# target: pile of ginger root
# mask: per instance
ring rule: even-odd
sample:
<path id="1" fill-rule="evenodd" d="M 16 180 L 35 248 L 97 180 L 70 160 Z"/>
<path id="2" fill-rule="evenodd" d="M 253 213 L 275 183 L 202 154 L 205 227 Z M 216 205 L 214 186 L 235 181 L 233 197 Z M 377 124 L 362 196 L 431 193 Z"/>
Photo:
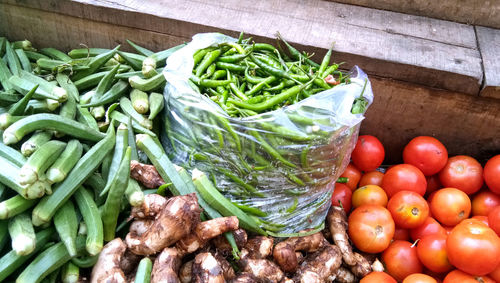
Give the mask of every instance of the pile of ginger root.
<path id="1" fill-rule="evenodd" d="M 238 219 L 234 216 L 217 218 L 200 222 L 201 211 L 195 194 L 184 195 L 167 198 L 157 194 L 147 194 L 141 206 L 132 208 L 129 232 L 124 240 L 116 238 L 105 245 L 91 273 L 91 282 L 134 282 L 138 264 L 142 258 L 149 257 L 153 262 L 151 277 L 151 283 L 202 282 L 218 283 L 223 282 L 281 282 L 285 283 L 298 282 L 310 283 L 321 282 L 357 282 L 372 271 L 383 271 L 383 266 L 374 255 L 364 254 L 353 251 L 347 235 L 347 219 L 344 210 L 339 207 L 332 207 L 328 213 L 324 230 L 307 236 L 282 239 L 258 235 L 250 235 L 244 230 L 239 228 Z M 225 232 L 232 232 L 240 251 L 239 259 L 234 259 L 231 246 L 224 236 Z M 146 168 L 150 175 L 153 168 Z M 140 174 L 136 179 L 141 182 Z"/>

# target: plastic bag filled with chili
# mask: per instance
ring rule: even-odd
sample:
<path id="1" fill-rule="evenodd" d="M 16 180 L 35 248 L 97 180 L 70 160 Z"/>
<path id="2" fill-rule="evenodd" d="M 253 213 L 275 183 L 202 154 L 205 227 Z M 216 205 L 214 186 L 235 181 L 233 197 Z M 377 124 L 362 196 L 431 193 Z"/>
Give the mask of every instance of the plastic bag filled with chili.
<path id="1" fill-rule="evenodd" d="M 219 33 L 196 34 L 190 43 L 170 56 L 163 73 L 167 81 L 164 91 L 165 107 L 163 114 L 162 144 L 175 163 L 189 169 L 199 168 L 209 176 L 219 191 L 247 213 L 255 215 L 264 229 L 276 233 L 292 233 L 321 225 L 331 204 L 330 200 L 335 182 L 347 165 L 356 142 L 361 122 L 364 118 L 364 113 L 354 114 L 352 110 L 356 99 L 362 96 L 366 102 L 364 110 L 373 102 L 373 95 L 370 83 L 366 74 L 356 66 L 351 70 L 349 81 L 315 94 L 296 103 L 271 111 L 245 117 L 232 117 L 207 95 L 200 93 L 190 80 L 195 63 L 193 57 L 198 50 L 237 40 Z"/>

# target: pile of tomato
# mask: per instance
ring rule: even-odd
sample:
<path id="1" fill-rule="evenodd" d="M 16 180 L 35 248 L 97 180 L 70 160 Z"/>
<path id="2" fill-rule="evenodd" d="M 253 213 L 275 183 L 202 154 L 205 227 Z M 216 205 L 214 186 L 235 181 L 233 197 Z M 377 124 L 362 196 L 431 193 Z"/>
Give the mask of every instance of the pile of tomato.
<path id="1" fill-rule="evenodd" d="M 454 282 L 500 282 L 500 155 L 494 156 L 485 163 L 484 167 L 473 157 L 462 155 L 449 157 L 446 147 L 438 140 L 432 137 L 420 136 L 413 139 L 405 147 L 402 155 L 404 163 L 385 168 L 380 168 L 385 156 L 384 147 L 376 137 L 365 135 L 359 137 L 351 158 L 352 162 L 340 177 L 347 177 L 349 182 L 336 184 L 332 199 L 333 205 L 341 205 L 348 215 L 348 231 L 350 239 L 356 248 L 362 252 L 379 254 L 385 268 L 385 272 L 373 272 L 361 280 L 362 283 L 381 282 L 428 283 L 435 282 L 449 283 Z"/>

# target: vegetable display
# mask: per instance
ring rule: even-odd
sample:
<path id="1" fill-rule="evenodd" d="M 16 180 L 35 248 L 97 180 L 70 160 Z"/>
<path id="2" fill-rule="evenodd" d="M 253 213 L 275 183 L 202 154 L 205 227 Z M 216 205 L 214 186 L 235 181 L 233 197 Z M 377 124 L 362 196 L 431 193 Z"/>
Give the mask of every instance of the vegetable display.
<path id="1" fill-rule="evenodd" d="M 196 168 L 202 171 L 221 193 L 237 207 L 254 217 L 261 227 L 271 235 L 284 236 L 309 228 L 320 228 L 328 210 L 333 184 L 345 167 L 355 142 L 363 115 L 373 98 L 370 84 L 365 74 L 356 66 L 350 74 L 338 70 L 339 64 L 330 64 L 331 50 L 324 56 L 321 64 L 317 64 L 278 36 L 286 51 L 269 44 L 255 43 L 241 35 L 238 40 L 219 34 L 198 34 L 193 37 L 193 41 L 168 58 L 166 67 L 163 71 L 166 78 L 164 129 L 161 136 L 162 143 L 172 156 L 174 162 L 192 171 Z"/>

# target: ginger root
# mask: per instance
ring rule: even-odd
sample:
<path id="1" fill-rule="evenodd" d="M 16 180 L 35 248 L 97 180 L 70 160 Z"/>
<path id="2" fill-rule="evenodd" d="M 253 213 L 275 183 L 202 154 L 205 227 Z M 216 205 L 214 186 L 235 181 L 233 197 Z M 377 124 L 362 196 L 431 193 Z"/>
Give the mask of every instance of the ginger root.
<path id="1" fill-rule="evenodd" d="M 120 263 L 120 267 L 122 271 L 123 269 L 124 274 L 128 276 L 129 275 L 136 269 L 139 262 L 142 258 L 142 257 L 137 255 L 133 253 L 129 250 L 126 250 L 122 257 Z"/>
<path id="2" fill-rule="evenodd" d="M 209 252 L 199 253 L 195 258 L 192 267 L 192 282 L 199 283 L 221 283 L 225 282 L 223 271 L 221 267 L 215 257 Z"/>
<path id="3" fill-rule="evenodd" d="M 120 264 L 122 257 L 126 250 L 126 246 L 120 238 L 116 238 L 105 245 L 100 253 L 97 263 L 94 266 L 91 275 L 91 283 L 110 282 L 127 282 L 127 280 L 122 269 L 120 268 Z"/>
<path id="4" fill-rule="evenodd" d="M 135 235 L 140 236 L 148 230 L 154 222 L 154 220 L 152 219 L 140 219 L 132 222 L 129 227 L 129 232 L 132 233 L 137 234 Z"/>
<path id="5" fill-rule="evenodd" d="M 288 272 L 296 272 L 298 265 L 298 260 L 295 252 L 298 251 L 313 252 L 317 251 L 327 243 L 321 232 L 319 232 L 312 235 L 301 237 L 295 237 L 289 238 L 277 244 L 274 249 L 273 253 L 274 261 L 280 266 L 283 271 Z"/>
<path id="6" fill-rule="evenodd" d="M 200 211 L 195 193 L 186 195 L 173 197 L 168 199 L 165 206 L 157 216 L 153 224 L 140 236 L 133 232 L 129 232 L 126 237 L 126 243 L 129 249 L 134 253 L 140 255 L 149 255 L 154 254 L 175 243 L 179 240 L 189 235 L 194 227 L 198 224 L 200 217 Z"/>
<path id="7" fill-rule="evenodd" d="M 245 272 L 241 273 L 237 276 L 228 282 L 231 283 L 260 283 L 261 281 L 253 275 L 250 273 Z"/>
<path id="8" fill-rule="evenodd" d="M 245 246 L 246 251 L 248 251 L 248 256 L 249 258 L 258 259 L 262 259 L 266 258 L 270 255 L 272 254 L 274 241 L 273 238 L 269 237 L 261 236 L 257 236 L 248 240 Z"/>
<path id="9" fill-rule="evenodd" d="M 342 264 L 342 257 L 340 249 L 338 247 L 328 244 L 326 244 L 321 250 L 315 253 L 308 256 L 302 264 L 295 275 L 293 279 L 295 282 L 308 283 L 316 283 L 326 282 L 326 280 L 335 274 L 337 270 Z"/>
<path id="10" fill-rule="evenodd" d="M 153 165 L 144 164 L 137 162 L 139 161 L 132 160 L 130 164 L 130 177 L 131 177 L 150 189 L 157 188 L 166 183 L 159 174 L 156 169 Z"/>
<path id="11" fill-rule="evenodd" d="M 327 220 L 332 237 L 333 240 L 336 246 L 341 250 L 343 259 L 346 264 L 350 266 L 356 265 L 357 263 L 353 253 L 351 245 L 349 242 L 347 231 L 347 218 L 344 209 L 340 207 L 336 206 L 332 206 L 329 211 L 327 216 Z"/>
<path id="12" fill-rule="evenodd" d="M 152 218 L 156 218 L 163 209 L 167 203 L 167 199 L 161 195 L 155 194 L 149 194 L 144 196 L 144 200 L 141 206 L 133 207 L 131 213 L 131 217 L 137 219 Z"/>
<path id="13" fill-rule="evenodd" d="M 192 269 L 194 260 L 190 260 L 182 265 L 180 268 L 179 273 L 179 278 L 180 282 L 185 283 L 190 283 L 192 280 Z"/>
<path id="14" fill-rule="evenodd" d="M 180 252 L 185 254 L 194 252 L 205 245 L 209 240 L 226 232 L 231 231 L 238 229 L 239 223 L 238 219 L 235 215 L 230 217 L 221 217 L 198 223 L 193 232 L 186 237 L 181 239 L 176 243 L 176 247 Z"/>
<path id="15" fill-rule="evenodd" d="M 370 262 L 362 255 L 354 251 L 353 255 L 356 262 L 356 264 L 350 267 L 351 271 L 356 277 L 361 278 L 365 277 L 368 274 L 372 271 L 372 268 Z"/>
<path id="16" fill-rule="evenodd" d="M 335 278 L 336 282 L 341 283 L 352 283 L 356 282 L 356 278 L 352 272 L 342 266 L 338 268 L 335 274 Z"/>
<path id="17" fill-rule="evenodd" d="M 372 271 L 379 272 L 384 272 L 385 270 L 383 265 L 378 259 L 377 257 L 371 265 Z"/>
<path id="18" fill-rule="evenodd" d="M 231 280 L 232 279 L 236 276 L 233 268 L 231 265 L 221 253 L 216 252 L 214 256 L 221 267 L 223 272 L 224 279 L 227 281 Z"/>
<path id="19" fill-rule="evenodd" d="M 252 274 L 256 279 L 261 280 L 267 282 L 271 282 L 275 283 L 280 282 L 285 278 L 283 271 L 273 262 L 269 260 L 265 259 L 254 259 L 250 257 L 250 252 L 246 249 L 241 250 L 241 258 L 238 263 L 242 271 L 248 273 Z"/>
<path id="20" fill-rule="evenodd" d="M 222 235 L 215 237 L 212 241 L 213 245 L 216 247 L 217 251 L 221 252 L 224 256 L 229 256 L 232 252 L 232 248 L 228 241 L 227 240 L 224 235 Z M 239 249 L 243 248 L 247 242 L 247 236 L 248 238 L 246 231 L 242 229 L 238 229 L 232 232 L 232 233 L 235 239 L 236 244 Z"/>
<path id="21" fill-rule="evenodd" d="M 179 270 L 181 263 L 181 256 L 179 252 L 174 248 L 165 248 L 159 255 L 155 260 L 153 266 L 151 274 L 151 283 L 175 283 L 180 282 L 178 275 Z"/>

